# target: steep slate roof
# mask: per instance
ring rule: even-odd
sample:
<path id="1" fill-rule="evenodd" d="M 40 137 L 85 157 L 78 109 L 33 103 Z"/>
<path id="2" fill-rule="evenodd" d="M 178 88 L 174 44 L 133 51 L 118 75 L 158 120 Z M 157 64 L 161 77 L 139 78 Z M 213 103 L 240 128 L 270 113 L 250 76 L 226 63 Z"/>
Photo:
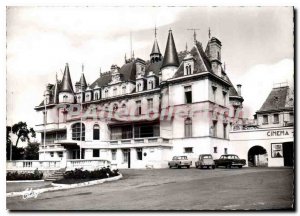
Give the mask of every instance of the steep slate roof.
<path id="1" fill-rule="evenodd" d="M 167 43 L 166 47 L 163 61 L 162 66 L 162 68 L 168 66 L 179 66 L 179 61 L 178 57 L 174 40 L 172 33 L 172 30 L 169 30 L 169 34 L 168 36 Z"/>
<path id="2" fill-rule="evenodd" d="M 286 104 L 287 98 L 289 95 L 289 88 L 288 86 L 284 86 L 284 87 L 273 88 L 272 90 L 265 101 L 262 106 L 257 112 L 270 111 L 272 110 L 283 109 L 287 107 Z"/>
<path id="3" fill-rule="evenodd" d="M 62 85 L 59 91 L 62 92 L 67 92 L 72 93 L 74 92 L 72 84 L 72 82 L 69 69 L 69 65 L 67 64 L 66 64 L 64 72 L 62 81 Z"/>
<path id="4" fill-rule="evenodd" d="M 162 62 L 162 60 L 160 61 L 152 63 L 150 61 L 146 66 L 146 76 L 148 75 L 151 70 L 152 72 L 153 70 L 154 74 L 158 76 L 160 72 L 160 69 L 162 65 L 163 60 Z"/>
<path id="5" fill-rule="evenodd" d="M 87 87 L 87 83 L 85 78 L 84 73 L 82 73 L 80 78 L 79 82 L 85 89 Z"/>
<path id="6" fill-rule="evenodd" d="M 91 84 L 90 87 L 92 90 L 96 85 L 97 83 L 99 87 L 105 86 L 109 83 L 111 82 L 112 78 L 111 73 L 109 72 L 104 72 L 106 73 L 102 73 L 101 76 L 102 77 L 100 77 Z"/>
<path id="7" fill-rule="evenodd" d="M 152 51 L 150 55 L 155 54 L 161 54 L 160 51 L 157 40 L 156 38 L 153 45 Z"/>
<path id="8" fill-rule="evenodd" d="M 53 104 L 58 102 L 59 101 L 54 101 L 55 99 L 58 100 L 58 96 L 59 90 L 61 87 L 61 82 L 58 82 L 57 85 L 57 90 L 55 93 L 55 89 L 56 85 L 52 85 L 51 83 L 52 87 L 50 89 L 51 94 L 49 102 L 49 104 Z M 43 106 L 44 104 L 44 100 L 42 100 L 42 101 L 39 105 L 39 106 Z M 55 98 L 55 94 L 56 92 L 56 96 Z"/>

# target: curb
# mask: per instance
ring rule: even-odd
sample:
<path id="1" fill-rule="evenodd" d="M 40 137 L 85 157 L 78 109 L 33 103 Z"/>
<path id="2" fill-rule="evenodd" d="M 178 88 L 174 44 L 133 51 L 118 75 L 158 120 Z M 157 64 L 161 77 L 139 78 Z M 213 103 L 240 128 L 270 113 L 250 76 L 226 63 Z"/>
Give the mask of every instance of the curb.
<path id="1" fill-rule="evenodd" d="M 32 182 L 42 182 L 46 180 L 14 180 L 12 181 L 5 181 L 8 183 L 23 183 L 26 182 L 24 183 L 29 182 L 27 183 Z"/>
<path id="2" fill-rule="evenodd" d="M 123 177 L 121 173 L 120 175 L 110 178 L 103 179 L 86 182 L 74 184 L 68 185 L 62 184 L 58 184 L 52 183 L 51 185 L 55 186 L 54 187 L 32 190 L 33 193 L 38 194 L 50 191 L 55 191 L 68 189 L 75 188 L 83 187 L 93 185 L 100 184 L 105 182 L 114 181 L 121 179 Z M 22 192 L 14 192 L 6 193 L 6 197 L 13 197 L 22 196 L 24 195 L 24 191 L 20 191 Z"/>

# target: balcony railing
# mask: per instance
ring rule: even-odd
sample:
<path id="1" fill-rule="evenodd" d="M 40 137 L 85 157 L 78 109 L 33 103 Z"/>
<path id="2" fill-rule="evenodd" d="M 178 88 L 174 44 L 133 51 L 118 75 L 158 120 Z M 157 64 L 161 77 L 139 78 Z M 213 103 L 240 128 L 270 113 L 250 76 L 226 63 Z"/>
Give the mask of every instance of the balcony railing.
<path id="1" fill-rule="evenodd" d="M 152 137 L 150 138 L 138 138 L 128 139 L 112 140 L 108 141 L 109 144 L 114 145 L 131 144 L 148 144 L 162 143 L 166 144 L 170 143 L 170 140 L 165 138 L 157 137 Z"/>
<path id="2" fill-rule="evenodd" d="M 71 170 L 83 168 L 81 169 L 85 170 L 91 170 L 100 169 L 104 167 L 110 166 L 111 165 L 110 161 L 101 159 L 68 159 L 67 162 L 67 169 L 65 170 Z"/>
<path id="3" fill-rule="evenodd" d="M 60 168 L 61 162 L 60 160 L 47 161 L 31 160 L 15 160 L 13 161 L 7 161 L 6 164 L 6 169 L 9 170 L 29 170 L 29 171 L 37 169 L 42 170 L 56 170 Z"/>

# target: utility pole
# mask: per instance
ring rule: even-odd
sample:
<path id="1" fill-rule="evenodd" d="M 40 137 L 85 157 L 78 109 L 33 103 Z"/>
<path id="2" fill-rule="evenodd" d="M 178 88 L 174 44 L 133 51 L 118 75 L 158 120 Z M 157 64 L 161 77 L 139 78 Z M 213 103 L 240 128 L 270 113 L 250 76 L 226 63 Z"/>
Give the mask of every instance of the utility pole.
<path id="1" fill-rule="evenodd" d="M 195 32 L 193 34 L 194 42 L 196 45 L 196 35 L 197 37 L 196 31 L 201 29 L 193 28 L 191 28 L 186 30 L 191 31 Z"/>

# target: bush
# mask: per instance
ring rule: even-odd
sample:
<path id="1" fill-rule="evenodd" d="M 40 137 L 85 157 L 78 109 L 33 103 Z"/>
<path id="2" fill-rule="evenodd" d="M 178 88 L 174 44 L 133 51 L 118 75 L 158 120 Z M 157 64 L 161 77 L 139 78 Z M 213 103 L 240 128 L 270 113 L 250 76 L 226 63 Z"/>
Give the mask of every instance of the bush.
<path id="1" fill-rule="evenodd" d="M 91 171 L 81 169 L 77 169 L 70 171 L 68 171 L 64 173 L 64 179 L 100 179 L 117 176 L 119 175 L 119 170 L 111 170 L 109 167 L 105 168 L 106 167 L 99 169 Z"/>
<path id="2" fill-rule="evenodd" d="M 8 172 L 6 175 L 6 180 L 41 180 L 43 177 L 43 173 L 39 171 L 38 170 L 37 168 L 34 172 L 35 173 L 21 172 L 23 173 L 13 172 Z"/>

